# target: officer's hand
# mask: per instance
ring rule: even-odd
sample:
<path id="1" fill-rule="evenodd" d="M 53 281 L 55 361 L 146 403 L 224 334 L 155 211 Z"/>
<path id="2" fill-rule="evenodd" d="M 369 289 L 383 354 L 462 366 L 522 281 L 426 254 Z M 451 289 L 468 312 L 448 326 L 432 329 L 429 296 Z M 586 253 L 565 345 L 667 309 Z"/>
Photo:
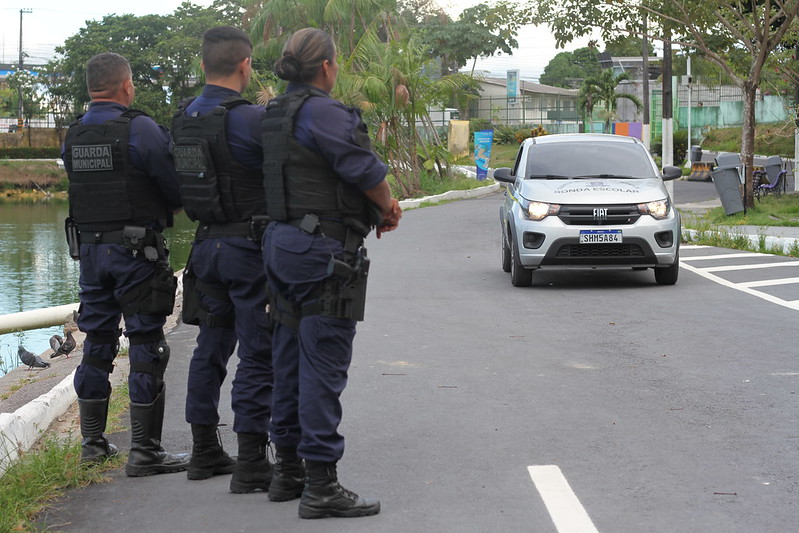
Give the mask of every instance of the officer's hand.
<path id="1" fill-rule="evenodd" d="M 382 233 L 392 231 L 396 229 L 402 216 L 402 210 L 397 200 L 392 198 L 392 204 L 390 212 L 385 217 L 383 221 L 376 229 L 376 234 L 378 239 L 381 237 Z"/>

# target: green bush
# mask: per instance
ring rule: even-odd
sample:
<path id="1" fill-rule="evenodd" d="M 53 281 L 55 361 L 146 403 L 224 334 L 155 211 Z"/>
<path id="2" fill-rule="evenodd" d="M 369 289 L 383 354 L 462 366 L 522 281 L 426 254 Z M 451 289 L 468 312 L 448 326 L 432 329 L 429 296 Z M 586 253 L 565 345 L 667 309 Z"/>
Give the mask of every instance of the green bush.
<path id="1" fill-rule="evenodd" d="M 510 126 L 504 125 L 499 125 L 494 128 L 494 132 L 493 141 L 497 144 L 511 144 L 516 143 L 516 130 Z"/>
<path id="2" fill-rule="evenodd" d="M 0 159 L 59 159 L 61 156 L 61 147 L 23 147 L 0 147 Z"/>
<path id="3" fill-rule="evenodd" d="M 481 118 L 474 118 L 470 120 L 470 134 L 472 134 L 476 131 L 486 130 L 493 129 L 493 127 L 490 120 Z"/>

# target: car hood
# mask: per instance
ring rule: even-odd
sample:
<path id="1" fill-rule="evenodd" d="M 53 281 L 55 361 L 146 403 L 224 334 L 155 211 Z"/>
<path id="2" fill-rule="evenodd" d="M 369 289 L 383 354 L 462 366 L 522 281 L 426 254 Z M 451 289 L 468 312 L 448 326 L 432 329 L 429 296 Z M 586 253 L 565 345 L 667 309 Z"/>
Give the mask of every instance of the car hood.
<path id="1" fill-rule="evenodd" d="M 520 190 L 521 196 L 528 200 L 562 204 L 580 204 L 603 203 L 614 204 L 641 203 L 660 200 L 668 196 L 663 182 L 661 178 L 634 179 L 582 178 L 569 180 L 549 179 L 528 179 L 522 181 Z"/>

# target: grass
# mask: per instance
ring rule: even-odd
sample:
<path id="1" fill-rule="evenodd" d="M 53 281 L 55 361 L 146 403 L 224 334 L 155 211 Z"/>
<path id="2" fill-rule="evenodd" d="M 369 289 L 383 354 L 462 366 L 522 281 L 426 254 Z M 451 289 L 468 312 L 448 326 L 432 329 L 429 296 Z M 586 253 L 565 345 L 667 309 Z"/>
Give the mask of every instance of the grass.
<path id="1" fill-rule="evenodd" d="M 99 464 L 85 465 L 80 464 L 80 441 L 78 437 L 70 433 L 66 435 L 45 435 L 35 447 L 21 455 L 7 470 L 0 483 L 0 531 L 5 532 L 35 530 L 34 517 L 61 494 L 63 490 L 107 481 L 106 472 L 120 467 L 126 459 L 123 455 Z M 125 381 L 114 387 L 109 405 L 108 434 L 126 429 L 121 420 L 128 407 L 128 387 Z"/>
<path id="2" fill-rule="evenodd" d="M 773 195 L 769 195 L 755 202 L 754 208 L 732 215 L 726 215 L 722 207 L 714 208 L 706 213 L 704 219 L 710 223 L 730 226 L 743 225 L 766 226 L 778 226 L 799 227 L 799 194 L 784 194 L 779 197 Z"/>
<path id="3" fill-rule="evenodd" d="M 693 236 L 684 233 L 683 242 L 780 255 L 799 257 L 799 244 L 794 243 L 787 250 L 776 246 L 766 246 L 766 235 L 760 233 L 758 241 L 754 243 L 746 236 L 734 231 L 736 226 L 746 226 L 767 227 L 772 226 L 799 227 L 799 194 L 784 194 L 778 197 L 770 195 L 756 202 L 753 209 L 749 209 L 745 212 L 727 216 L 721 206 L 702 214 L 690 213 L 683 214 L 683 227 L 696 231 Z"/>
<path id="4" fill-rule="evenodd" d="M 761 155 L 779 155 L 785 158 L 794 158 L 794 123 L 769 124 L 757 125 L 755 132 L 755 142 L 754 153 Z M 712 129 L 707 132 L 701 144 L 703 150 L 726 152 L 740 152 L 741 146 L 742 128 L 734 128 Z"/>

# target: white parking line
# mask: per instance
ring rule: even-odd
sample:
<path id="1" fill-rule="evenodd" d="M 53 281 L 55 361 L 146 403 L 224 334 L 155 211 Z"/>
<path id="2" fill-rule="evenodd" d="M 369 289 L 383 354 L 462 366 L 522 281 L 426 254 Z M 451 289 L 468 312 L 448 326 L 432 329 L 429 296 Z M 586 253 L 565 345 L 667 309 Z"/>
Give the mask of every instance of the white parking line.
<path id="1" fill-rule="evenodd" d="M 563 533 L 599 533 L 592 521 L 572 490 L 570 486 L 557 465 L 538 465 L 536 466 L 528 466 L 528 471 L 548 510 L 558 532 Z"/>
<path id="2" fill-rule="evenodd" d="M 799 283 L 799 277 L 793 277 L 791 278 L 773 279 L 761 280 L 746 282 L 742 282 L 738 283 L 739 286 L 752 288 L 757 287 L 763 287 L 779 285 L 791 284 L 795 284 Z"/>
<path id="3" fill-rule="evenodd" d="M 712 281 L 729 288 L 735 289 L 778 305 L 799 311 L 799 301 L 787 301 L 776 297 L 769 294 L 758 291 L 740 284 L 731 282 L 709 272 L 710 269 L 698 268 L 692 265 L 686 264 L 681 261 L 681 267 L 706 278 Z M 799 262 L 786 262 L 785 265 L 799 265 Z"/>
<path id="4" fill-rule="evenodd" d="M 785 262 L 739 265 L 732 265 L 712 267 L 709 267 L 702 269 L 708 272 L 715 272 L 730 271 L 767 268 L 780 267 L 786 266 L 791 267 L 799 266 L 799 261 L 785 261 Z"/>
<path id="5" fill-rule="evenodd" d="M 708 255 L 704 256 L 695 256 L 681 257 L 680 260 L 684 261 L 713 260 L 718 259 L 744 258 L 753 257 L 761 257 L 768 254 L 752 253 L 733 253 L 729 254 Z"/>

